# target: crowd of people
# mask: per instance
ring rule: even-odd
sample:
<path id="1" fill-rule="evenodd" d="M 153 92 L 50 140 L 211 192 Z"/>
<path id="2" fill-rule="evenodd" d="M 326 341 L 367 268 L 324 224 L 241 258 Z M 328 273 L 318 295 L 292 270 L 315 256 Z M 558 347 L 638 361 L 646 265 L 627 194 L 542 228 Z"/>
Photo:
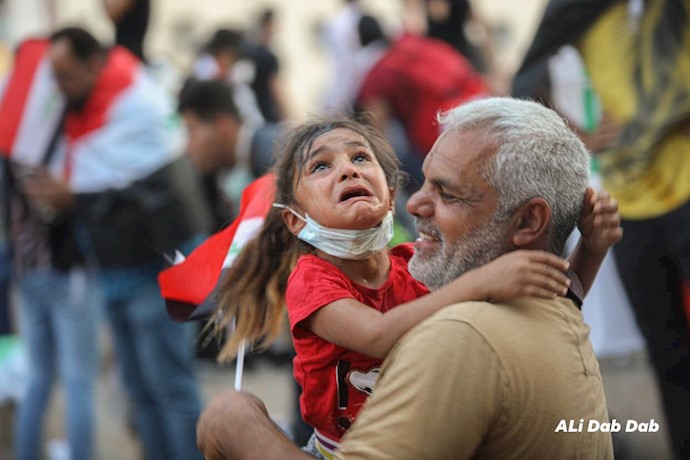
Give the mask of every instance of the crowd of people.
<path id="1" fill-rule="evenodd" d="M 323 49 L 333 64 L 313 119 L 292 113 L 274 40 L 280 9 L 263 9 L 246 29 L 221 27 L 206 36 L 173 95 L 156 81 L 145 45 L 151 12 L 149 0 L 106 0 L 103 7 L 115 30 L 113 44 L 102 43 L 84 26 L 59 27 L 48 36 L 23 40 L 17 47 L 0 98 L 3 212 L 0 217 L 0 334 L 18 334 L 27 352 L 27 385 L 14 419 L 13 452 L 18 460 L 41 459 L 45 416 L 56 380 L 65 387 L 65 431 L 72 460 L 97 458 L 95 392 L 101 357 L 98 329 L 103 322 L 109 329 L 134 431 L 145 459 L 306 458 L 376 459 L 427 458 L 614 458 L 613 434 L 604 431 L 558 432 L 560 420 L 610 421 L 600 369 L 581 310 L 604 258 L 611 253 L 647 348 L 666 418 L 662 429 L 674 458 L 690 457 L 690 237 L 690 0 L 550 0 L 507 96 L 496 73 L 497 63 L 487 23 L 467 0 L 405 0 L 400 30 L 394 31 L 356 0 L 346 0 L 321 29 Z M 243 207 L 242 192 L 254 179 L 275 172 L 275 197 L 263 223 L 219 281 L 214 310 L 201 322 L 178 322 L 169 315 L 156 278 L 180 254 L 188 254 L 210 235 L 229 226 Z M 269 349 L 288 318 L 297 413 L 289 437 L 273 424 L 261 400 L 247 393 L 227 390 L 205 403 L 201 398 L 195 364 L 200 330 L 220 338 L 210 355 L 231 361 L 245 342 Z M 576 63 L 581 87 L 562 83 L 564 52 Z M 589 188 L 591 167 L 598 169 L 606 191 Z M 566 240 L 577 227 L 581 238 L 572 254 L 565 253 Z"/>

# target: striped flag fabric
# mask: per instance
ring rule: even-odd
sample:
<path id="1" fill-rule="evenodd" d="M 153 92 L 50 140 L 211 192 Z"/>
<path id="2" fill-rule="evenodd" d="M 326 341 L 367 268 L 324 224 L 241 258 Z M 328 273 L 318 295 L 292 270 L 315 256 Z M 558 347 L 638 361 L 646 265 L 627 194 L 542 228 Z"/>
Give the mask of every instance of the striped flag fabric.
<path id="1" fill-rule="evenodd" d="M 181 126 L 170 122 L 176 115 L 172 101 L 150 77 L 140 61 L 125 48 L 116 45 L 108 53 L 106 63 L 95 82 L 85 106 L 79 111 L 70 111 L 65 118 L 63 135 L 57 145 L 56 153 L 48 166 L 54 177 L 66 180 L 74 193 L 92 193 L 110 189 L 119 190 L 163 167 L 182 155 L 183 140 Z M 46 37 L 24 40 L 16 50 L 12 69 L 0 95 L 0 153 L 15 163 L 30 167 L 42 166 L 49 147 L 65 111 L 65 99 L 57 87 L 48 57 L 50 42 Z"/>
<path id="2" fill-rule="evenodd" d="M 139 60 L 129 50 L 116 45 L 108 53 L 106 65 L 100 73 L 85 105 L 80 111 L 70 111 L 65 120 L 65 150 L 62 175 L 75 193 L 95 193 L 105 190 L 124 190 L 136 181 L 147 177 L 156 171 L 173 162 L 183 154 L 183 141 L 181 125 L 173 122 L 177 117 L 172 99 L 149 74 Z"/>
<path id="3" fill-rule="evenodd" d="M 8 77 L 0 98 L 0 154 L 26 166 L 35 166 L 40 165 L 63 112 L 65 103 L 55 83 L 47 56 L 49 41 L 45 39 L 28 39 L 20 44 L 16 50 L 11 72 Z"/>
<path id="4" fill-rule="evenodd" d="M 275 174 L 267 174 L 254 181 L 246 187 L 242 195 L 239 214 L 235 221 L 224 229 L 210 237 L 181 262 L 162 271 L 158 277 L 160 292 L 165 301 L 169 315 L 176 321 L 180 322 L 203 318 L 209 315 L 215 306 L 215 292 L 225 270 L 230 267 L 247 242 L 258 233 L 268 212 L 271 208 L 275 194 Z"/>

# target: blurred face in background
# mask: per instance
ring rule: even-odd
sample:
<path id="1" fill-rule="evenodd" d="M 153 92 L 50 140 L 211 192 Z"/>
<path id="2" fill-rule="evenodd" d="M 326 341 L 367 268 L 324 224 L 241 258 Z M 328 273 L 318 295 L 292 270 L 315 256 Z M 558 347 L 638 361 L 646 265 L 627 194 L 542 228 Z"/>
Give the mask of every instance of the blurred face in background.
<path id="1" fill-rule="evenodd" d="M 438 22 L 442 22 L 446 21 L 450 17 L 451 11 L 451 6 L 449 0 L 426 0 L 426 11 L 429 18 L 433 21 Z M 462 27 L 459 23 L 457 27 Z"/>
<path id="2" fill-rule="evenodd" d="M 217 115 L 209 120 L 203 119 L 192 111 L 186 111 L 182 114 L 188 137 L 187 152 L 197 169 L 204 174 L 209 174 L 224 168 L 231 168 L 235 162 L 235 147 L 239 125 L 238 121 L 228 115 Z"/>
<path id="3" fill-rule="evenodd" d="M 93 88 L 104 63 L 104 58 L 99 56 L 95 56 L 85 61 L 79 59 L 74 53 L 68 40 L 62 39 L 53 43 L 50 48 L 49 55 L 50 62 L 58 88 L 65 96 L 68 104 L 71 109 L 80 110 L 84 105 L 90 93 Z"/>

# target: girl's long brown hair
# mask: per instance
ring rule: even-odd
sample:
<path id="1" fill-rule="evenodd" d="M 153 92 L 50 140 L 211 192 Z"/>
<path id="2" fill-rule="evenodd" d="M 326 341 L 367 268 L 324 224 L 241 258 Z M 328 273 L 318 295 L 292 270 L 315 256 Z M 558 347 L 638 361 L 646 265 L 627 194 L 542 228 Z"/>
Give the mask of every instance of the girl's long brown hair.
<path id="1" fill-rule="evenodd" d="M 259 349 L 267 347 L 279 333 L 282 326 L 287 280 L 299 256 L 312 250 L 310 246 L 297 239 L 288 229 L 282 219 L 282 209 L 271 208 L 258 235 L 249 241 L 226 274 L 219 291 L 218 304 L 209 324 L 218 336 L 236 318 L 235 329 L 217 357 L 221 361 L 234 359 L 241 342 L 246 341 Z M 323 134 L 339 128 L 347 129 L 362 135 L 368 142 L 384 172 L 392 194 L 399 187 L 402 178 L 397 157 L 387 140 L 374 128 L 347 118 L 306 122 L 289 132 L 284 146 L 280 151 L 273 169 L 277 176 L 275 202 L 291 206 L 294 202 L 294 190 L 303 169 L 306 155 L 315 139 Z"/>

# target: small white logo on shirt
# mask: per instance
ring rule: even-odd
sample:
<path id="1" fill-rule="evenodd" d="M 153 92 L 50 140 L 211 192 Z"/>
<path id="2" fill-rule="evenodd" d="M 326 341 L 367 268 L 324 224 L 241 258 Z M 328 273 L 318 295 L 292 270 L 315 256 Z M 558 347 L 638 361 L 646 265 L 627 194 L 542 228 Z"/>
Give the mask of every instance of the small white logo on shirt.
<path id="1" fill-rule="evenodd" d="M 357 370 L 350 371 L 347 378 L 350 385 L 360 391 L 370 396 L 377 381 L 380 373 L 380 368 L 375 368 L 366 373 L 361 372 Z"/>

